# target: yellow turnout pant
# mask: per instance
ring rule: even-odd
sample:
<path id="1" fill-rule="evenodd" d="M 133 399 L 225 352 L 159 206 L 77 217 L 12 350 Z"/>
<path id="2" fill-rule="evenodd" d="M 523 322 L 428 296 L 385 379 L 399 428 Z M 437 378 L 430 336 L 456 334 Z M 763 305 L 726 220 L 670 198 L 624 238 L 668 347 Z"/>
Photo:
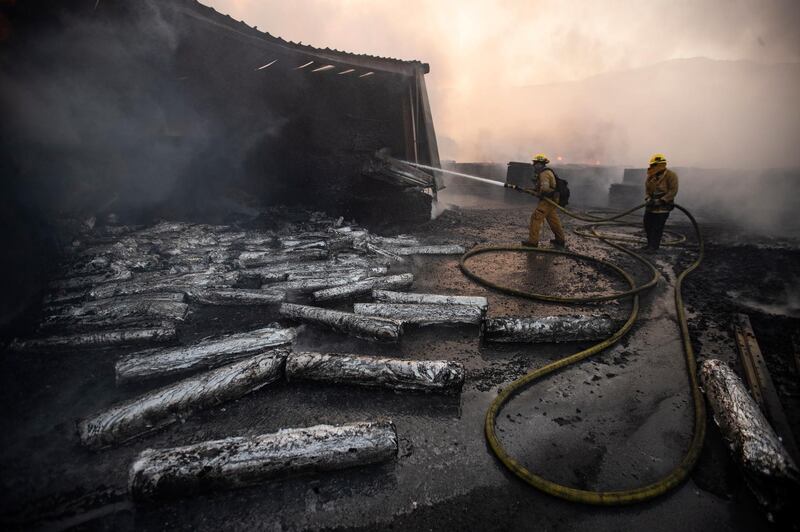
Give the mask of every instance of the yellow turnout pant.
<path id="1" fill-rule="evenodd" d="M 530 219 L 529 236 L 528 240 L 532 243 L 538 243 L 543 222 L 546 219 L 550 228 L 552 231 L 556 240 L 565 241 L 565 235 L 559 218 L 557 212 L 557 208 L 553 204 L 541 199 Z"/>

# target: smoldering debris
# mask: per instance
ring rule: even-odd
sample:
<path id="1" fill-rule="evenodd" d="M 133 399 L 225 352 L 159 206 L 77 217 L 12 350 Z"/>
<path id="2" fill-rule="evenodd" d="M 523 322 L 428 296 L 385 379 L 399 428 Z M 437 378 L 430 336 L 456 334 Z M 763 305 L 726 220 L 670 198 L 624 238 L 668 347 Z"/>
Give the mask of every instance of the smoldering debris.
<path id="1" fill-rule="evenodd" d="M 238 398 L 276 381 L 282 377 L 286 354 L 282 352 L 258 355 L 175 383 L 126 401 L 79 422 L 78 429 L 82 444 L 91 448 L 99 448 L 119 444 L 179 420 L 195 411 Z"/>
<path id="2" fill-rule="evenodd" d="M 508 343 L 554 343 L 599 340 L 610 337 L 615 331 L 618 325 L 610 316 L 604 315 L 597 316 L 586 315 L 582 316 L 511 317 L 501 317 L 487 318 L 483 325 L 483 336 L 486 341 Z"/>
<path id="3" fill-rule="evenodd" d="M 395 237 L 374 235 L 367 230 L 318 213 L 302 212 L 290 216 L 278 210 L 275 222 L 267 229 L 244 229 L 234 226 L 165 221 L 149 226 L 81 224 L 84 232 L 73 238 L 51 283 L 37 337 L 15 341 L 11 348 L 22 350 L 119 345 L 174 340 L 178 332 L 175 325 L 186 319 L 196 306 L 260 306 L 281 304 L 287 297 L 301 297 L 312 292 L 316 301 L 332 301 L 361 296 L 376 288 L 399 289 L 408 287 L 413 281 L 412 274 L 399 272 L 390 275 L 390 267 L 405 255 L 455 247 L 450 244 L 429 244 L 403 234 Z M 363 325 L 372 321 L 348 317 L 347 331 L 374 337 Z M 397 254 L 377 250 L 378 246 L 405 250 Z"/>
<path id="4" fill-rule="evenodd" d="M 349 354 L 328 354 L 308 352 L 295 352 L 287 358 L 286 372 L 287 380 L 299 379 L 371 387 L 378 387 L 401 391 L 418 391 L 432 393 L 459 394 L 466 378 L 463 366 L 455 362 L 443 360 L 408 360 Z"/>
<path id="5" fill-rule="evenodd" d="M 296 339 L 296 330 L 292 328 L 280 328 L 268 327 L 212 339 L 206 339 L 192 345 L 159 350 L 153 350 L 127 355 L 119 359 L 115 366 L 116 378 L 118 383 L 179 374 L 202 368 L 213 368 L 253 354 L 266 351 L 271 348 L 290 345 Z"/>
<path id="6" fill-rule="evenodd" d="M 376 341 L 397 342 L 401 336 L 403 331 L 401 322 L 382 318 L 362 316 L 351 313 L 303 305 L 285 303 L 280 306 L 280 314 L 285 317 L 314 325 L 318 325 L 363 339 Z"/>
<path id="7" fill-rule="evenodd" d="M 484 316 L 484 311 L 481 307 L 458 304 L 432 304 L 410 303 L 355 303 L 354 309 L 355 314 L 392 319 L 407 324 L 411 324 L 420 326 L 437 325 L 480 324 Z"/>
<path id="8" fill-rule="evenodd" d="M 700 375 L 704 390 L 714 413 L 714 419 L 729 447 L 730 452 L 745 474 L 749 486 L 762 505 L 770 511 L 780 511 L 786 508 L 800 490 L 800 471 L 763 414 L 746 389 L 744 384 L 729 366 L 720 360 L 710 359 L 703 362 L 700 369 Z"/>
<path id="9" fill-rule="evenodd" d="M 181 447 L 164 449 L 146 449 L 137 457 L 130 469 L 129 488 L 134 499 L 145 500 L 183 496 L 201 491 L 236 488 L 257 484 L 274 477 L 335 470 L 378 463 L 390 460 L 397 455 L 398 443 L 395 427 L 391 422 L 359 422 L 339 426 L 321 425 L 304 428 L 283 429 L 277 433 L 247 437 L 234 437 Z"/>
<path id="10" fill-rule="evenodd" d="M 128 296 L 153 292 L 185 292 L 192 288 L 205 287 L 229 288 L 238 283 L 240 278 L 238 272 L 228 272 L 220 273 L 213 271 L 207 271 L 198 273 L 183 273 L 175 275 L 151 274 L 133 278 L 132 280 L 120 283 L 110 283 L 95 287 L 88 294 L 91 299 L 100 299 L 112 297 Z"/>

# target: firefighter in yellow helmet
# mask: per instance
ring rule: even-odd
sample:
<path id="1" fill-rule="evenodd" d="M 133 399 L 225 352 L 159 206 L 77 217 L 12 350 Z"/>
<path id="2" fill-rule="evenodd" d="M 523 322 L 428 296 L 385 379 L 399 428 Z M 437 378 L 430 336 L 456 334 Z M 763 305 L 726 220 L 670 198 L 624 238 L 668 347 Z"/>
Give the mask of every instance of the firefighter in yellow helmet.
<path id="1" fill-rule="evenodd" d="M 534 190 L 540 197 L 537 207 L 531 216 L 528 240 L 522 241 L 522 245 L 530 247 L 538 247 L 541 229 L 544 220 L 546 219 L 555 238 L 550 241 L 554 246 L 563 247 L 565 243 L 565 235 L 555 205 L 545 200 L 546 197 L 557 204 L 559 200 L 555 173 L 546 165 L 551 161 L 543 154 L 538 154 L 533 157 L 534 179 L 535 185 Z"/>
<path id="2" fill-rule="evenodd" d="M 647 236 L 647 244 L 644 249 L 651 252 L 659 249 L 660 244 L 666 222 L 670 212 L 674 207 L 674 200 L 678 191 L 678 175 L 667 168 L 667 159 L 663 154 L 657 153 L 650 158 L 645 185 L 646 199 L 646 208 L 643 221 L 644 229 Z"/>

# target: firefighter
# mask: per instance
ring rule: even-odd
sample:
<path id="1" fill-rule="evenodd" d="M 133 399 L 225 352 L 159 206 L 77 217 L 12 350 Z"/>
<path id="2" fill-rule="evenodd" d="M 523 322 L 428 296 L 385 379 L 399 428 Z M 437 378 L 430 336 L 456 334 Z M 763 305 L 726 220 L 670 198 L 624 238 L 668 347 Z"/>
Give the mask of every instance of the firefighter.
<path id="1" fill-rule="evenodd" d="M 646 196 L 646 207 L 643 222 L 645 232 L 647 236 L 647 244 L 644 248 L 645 251 L 653 252 L 659 249 L 664 227 L 671 211 L 674 207 L 674 200 L 678 190 L 678 175 L 668 169 L 666 157 L 659 153 L 652 156 L 649 162 L 645 186 Z"/>
<path id="2" fill-rule="evenodd" d="M 539 240 L 542 223 L 546 220 L 555 237 L 549 241 L 557 247 L 565 247 L 565 235 L 558 215 L 556 206 L 545 199 L 546 198 L 558 204 L 559 196 L 556 186 L 556 178 L 554 172 L 546 166 L 551 161 L 543 154 L 537 154 L 532 159 L 535 177 L 535 185 L 534 190 L 540 198 L 536 209 L 530 218 L 529 235 L 528 239 L 521 242 L 523 246 L 538 247 Z"/>

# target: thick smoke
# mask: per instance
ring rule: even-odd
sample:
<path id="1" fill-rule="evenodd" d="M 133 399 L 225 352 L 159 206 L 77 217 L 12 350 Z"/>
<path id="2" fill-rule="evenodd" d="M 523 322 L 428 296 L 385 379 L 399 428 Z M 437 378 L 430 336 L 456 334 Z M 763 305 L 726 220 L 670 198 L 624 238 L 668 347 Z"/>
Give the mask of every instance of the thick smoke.
<path id="1" fill-rule="evenodd" d="M 679 166 L 720 167 L 800 167 L 800 110 L 796 94 L 800 93 L 800 4 L 794 1 L 712 0 L 676 3 L 668 0 L 607 2 L 542 0 L 506 0 L 502 2 L 409 0 L 400 10 L 395 2 L 315 0 L 284 3 L 249 0 L 207 0 L 209 5 L 285 38 L 359 52 L 430 62 L 429 88 L 442 158 L 463 161 L 504 161 L 530 157 L 532 150 L 557 154 L 570 163 L 642 165 L 653 151 L 666 151 Z"/>
<path id="2" fill-rule="evenodd" d="M 124 205 L 133 209 L 152 205 L 165 199 L 207 139 L 204 125 L 180 98 L 181 80 L 165 75 L 171 68 L 177 40 L 172 28 L 163 20 L 155 3 L 140 2 L 124 26 L 109 25 L 98 17 L 64 14 L 60 19 L 42 21 L 46 31 L 36 32 L 23 43 L 18 42 L 13 61 L 7 61 L 0 74 L 0 96 L 10 143 L 4 145 L 16 170 L 25 178 L 22 192 L 28 201 L 48 211 L 73 212 L 105 205 L 110 209 Z M 193 138 L 191 143 L 177 141 L 175 128 L 185 124 L 193 124 Z"/>
<path id="3" fill-rule="evenodd" d="M 0 67 L 0 107 L 4 118 L 2 126 L 4 175 L 19 177 L 5 184 L 19 203 L 52 216 L 86 217 L 112 212 L 134 221 L 148 217 L 192 215 L 195 211 L 209 217 L 209 208 L 228 212 L 247 208 L 239 202 L 220 205 L 229 189 L 234 189 L 245 173 L 249 155 L 268 137 L 276 137 L 284 124 L 266 109 L 240 109 L 236 116 L 210 99 L 218 95 L 222 104 L 236 100 L 224 92 L 226 82 L 213 68 L 201 70 L 186 51 L 187 30 L 158 1 L 101 3 L 93 10 L 93 2 L 76 2 L 38 14 L 33 5 L 28 15 L 13 18 L 5 58 Z M 241 101 L 251 94 L 238 94 Z M 228 129 L 235 122 L 235 132 Z"/>
<path id="4" fill-rule="evenodd" d="M 213 7 L 288 39 L 353 51 L 429 62 L 432 68 L 427 81 L 442 159 L 464 162 L 526 161 L 535 152 L 547 152 L 556 164 L 576 163 L 612 167 L 643 167 L 652 153 L 666 152 L 672 166 L 683 168 L 681 201 L 757 231 L 797 232 L 792 210 L 800 179 L 800 101 L 800 3 L 792 1 L 716 0 L 678 3 L 667 0 L 604 2 L 558 0 L 483 2 L 409 0 L 400 10 L 394 2 L 313 0 L 283 3 L 248 0 L 206 0 Z"/>

